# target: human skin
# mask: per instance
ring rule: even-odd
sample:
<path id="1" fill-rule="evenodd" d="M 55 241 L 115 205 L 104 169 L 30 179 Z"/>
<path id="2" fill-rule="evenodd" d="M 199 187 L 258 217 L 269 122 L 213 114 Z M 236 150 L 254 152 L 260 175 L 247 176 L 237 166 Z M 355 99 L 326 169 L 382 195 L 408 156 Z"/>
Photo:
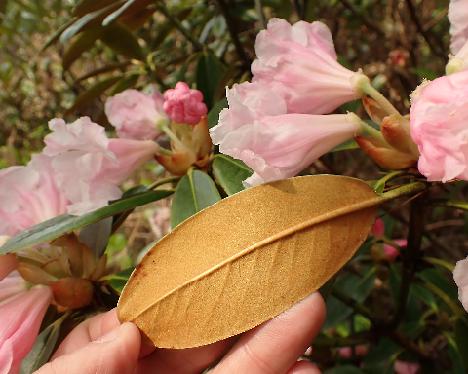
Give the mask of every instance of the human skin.
<path id="1" fill-rule="evenodd" d="M 325 304 L 319 293 L 314 293 L 279 316 L 239 336 L 231 338 L 203 347 L 182 350 L 156 349 L 145 343 L 134 323 L 119 324 L 115 310 L 88 319 L 75 328 L 61 344 L 51 361 L 38 370 L 35 374 L 54 374 L 58 373 L 79 374 L 103 373 L 110 374 L 170 373 L 172 374 L 199 373 L 216 363 L 211 373 L 288 374 L 311 374 L 320 373 L 317 367 L 308 361 L 297 361 L 298 357 L 309 347 L 311 342 L 318 332 L 325 318 Z"/>

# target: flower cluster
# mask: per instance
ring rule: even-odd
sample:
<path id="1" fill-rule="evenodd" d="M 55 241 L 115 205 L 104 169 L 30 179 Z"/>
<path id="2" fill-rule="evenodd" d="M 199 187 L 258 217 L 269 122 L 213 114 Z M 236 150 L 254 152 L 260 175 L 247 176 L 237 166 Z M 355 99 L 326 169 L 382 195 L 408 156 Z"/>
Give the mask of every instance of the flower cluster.
<path id="1" fill-rule="evenodd" d="M 0 169 L 0 246 L 10 237 L 37 224 L 62 214 L 80 215 L 95 210 L 122 196 L 120 185 L 138 168 L 149 160 L 158 160 L 171 172 L 183 174 L 193 164 L 202 167 L 208 158 L 212 147 L 205 116 L 207 111 L 201 92 L 189 89 L 185 83 L 179 82 L 175 90 L 170 90 L 163 95 L 157 92 L 148 94 L 134 90 L 128 90 L 109 98 L 104 106 L 109 122 L 116 128 L 117 138 L 109 138 L 103 127 L 84 116 L 69 124 L 60 118 L 49 121 L 50 132 L 44 139 L 45 146 L 40 154 L 35 154 L 27 165 Z M 54 304 L 58 310 L 76 309 L 89 305 L 93 298 L 93 282 L 99 280 L 103 274 L 106 264 L 105 256 L 97 258 L 88 247 L 80 242 L 74 234 L 62 237 L 51 243 L 12 254 L 0 256 L 0 373 L 16 373 L 23 358 L 30 350 L 40 327 L 42 319 L 50 304 Z M 155 141 L 166 136 L 171 140 L 171 149 L 165 149 Z"/>

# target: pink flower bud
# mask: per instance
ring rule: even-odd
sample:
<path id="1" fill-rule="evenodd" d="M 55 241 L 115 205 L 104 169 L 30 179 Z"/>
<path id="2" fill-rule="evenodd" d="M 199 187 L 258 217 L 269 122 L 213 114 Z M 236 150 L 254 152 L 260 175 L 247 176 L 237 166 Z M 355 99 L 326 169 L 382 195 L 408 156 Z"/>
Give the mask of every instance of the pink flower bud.
<path id="1" fill-rule="evenodd" d="M 407 245 L 407 240 L 403 239 L 398 239 L 393 242 L 399 247 L 386 243 L 383 246 L 383 250 L 385 257 L 386 260 L 393 263 L 400 254 L 400 248 L 405 248 Z"/>
<path id="2" fill-rule="evenodd" d="M 203 95 L 200 91 L 192 89 L 184 82 L 177 82 L 175 89 L 169 89 L 164 94 L 164 98 L 165 100 L 163 106 L 166 113 L 174 122 L 192 125 L 199 123 L 202 117 L 207 114 L 207 109 L 206 105 L 203 101 Z"/>
<path id="3" fill-rule="evenodd" d="M 396 360 L 394 364 L 394 368 L 395 374 L 416 374 L 420 371 L 420 367 L 419 363 L 415 363 L 401 360 Z"/>
<path id="4" fill-rule="evenodd" d="M 468 311 L 468 256 L 466 259 L 458 261 L 455 267 L 453 272 L 453 276 L 454 280 L 458 287 L 458 293 L 459 299 L 466 311 Z"/>
<path id="5" fill-rule="evenodd" d="M 42 320 L 51 300 L 52 293 L 49 287 L 36 287 L 11 297 L 0 304 L 0 337 L 0 373 L 17 373 L 22 360 L 31 349 L 38 333 Z"/>
<path id="6" fill-rule="evenodd" d="M 377 238 L 380 238 L 384 236 L 385 232 L 385 227 L 384 222 L 381 218 L 377 218 L 374 223 L 372 227 L 372 235 Z"/>
<path id="7" fill-rule="evenodd" d="M 362 78 L 368 79 L 360 73 L 356 73 L 345 68 L 338 63 L 333 44 L 331 32 L 326 25 L 320 22 L 307 23 L 301 20 L 293 25 L 282 19 L 271 19 L 268 23 L 267 29 L 260 32 L 257 36 L 255 44 L 255 50 L 257 57 L 252 66 L 254 81 L 263 83 L 270 87 L 269 92 L 273 91 L 282 95 L 286 101 L 288 112 L 293 113 L 323 114 L 329 113 L 339 106 L 362 96 L 362 93 L 358 86 Z"/>
<path id="8" fill-rule="evenodd" d="M 417 89 L 417 94 L 412 96 L 412 103 L 410 112 L 411 134 L 412 139 L 417 145 L 421 156 L 418 162 L 418 169 L 430 181 L 439 181 L 446 182 L 453 179 L 459 179 L 468 180 L 468 128 L 465 123 L 468 115 L 468 71 L 462 72 L 439 78 Z"/>
<path id="9" fill-rule="evenodd" d="M 162 107 L 163 99 L 161 93 L 150 94 L 146 94 L 133 89 L 129 89 L 107 99 L 105 105 L 105 112 L 111 125 L 115 127 L 118 135 L 121 138 L 141 140 L 153 140 L 161 133 L 158 127 L 158 123 L 165 121 L 167 117 Z"/>

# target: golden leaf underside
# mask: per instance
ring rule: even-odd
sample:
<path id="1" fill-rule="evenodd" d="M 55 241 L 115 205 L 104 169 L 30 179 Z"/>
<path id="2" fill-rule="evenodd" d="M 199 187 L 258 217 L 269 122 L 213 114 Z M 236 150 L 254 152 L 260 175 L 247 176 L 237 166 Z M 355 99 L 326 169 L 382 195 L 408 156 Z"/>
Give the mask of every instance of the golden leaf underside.
<path id="1" fill-rule="evenodd" d="M 365 182 L 346 177 L 323 175 L 294 178 L 253 188 L 227 198 L 187 220 L 157 244 L 145 257 L 133 274 L 123 292 L 118 306 L 119 318 L 123 321 L 133 321 L 159 348 L 188 348 L 212 343 L 247 330 L 279 314 L 320 287 L 347 262 L 367 236 L 374 219 L 375 208 L 368 206 L 379 199 Z M 333 217 L 333 212 L 342 210 L 345 206 L 362 206 L 349 214 Z M 295 229 L 304 223 L 312 222 L 307 228 Z"/>

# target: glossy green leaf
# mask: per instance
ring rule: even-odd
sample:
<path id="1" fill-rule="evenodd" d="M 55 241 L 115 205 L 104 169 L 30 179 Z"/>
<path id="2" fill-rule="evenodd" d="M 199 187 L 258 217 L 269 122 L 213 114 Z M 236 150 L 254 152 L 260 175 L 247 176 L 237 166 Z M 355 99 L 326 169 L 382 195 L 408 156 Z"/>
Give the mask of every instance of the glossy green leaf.
<path id="1" fill-rule="evenodd" d="M 37 370 L 48 361 L 55 349 L 60 333 L 60 329 L 64 318 L 60 318 L 43 330 L 38 336 L 31 350 L 28 354 L 22 361 L 20 371 L 21 374 L 30 374 Z"/>
<path id="2" fill-rule="evenodd" d="M 219 118 L 219 114 L 222 110 L 223 109 L 228 107 L 227 99 L 223 98 L 215 103 L 213 107 L 208 114 L 208 127 L 211 128 L 217 125 L 218 123 Z"/>
<path id="3" fill-rule="evenodd" d="M 112 217 L 109 217 L 92 224 L 85 227 L 80 231 L 79 237 L 79 241 L 84 244 L 91 249 L 97 258 L 101 256 L 106 248 L 110 236 L 112 231 Z"/>
<path id="4" fill-rule="evenodd" d="M 174 227 L 186 219 L 205 208 L 212 205 L 221 199 L 221 198 L 214 182 L 209 175 L 199 170 L 195 170 L 191 169 L 179 182 L 176 188 L 172 204 L 171 219 L 171 226 Z"/>
<path id="5" fill-rule="evenodd" d="M 128 0 L 119 8 L 115 11 L 110 14 L 102 21 L 102 25 L 105 26 L 109 25 L 111 23 L 117 19 L 127 11 L 133 4 L 137 3 L 138 0 Z"/>
<path id="6" fill-rule="evenodd" d="M 111 275 L 106 278 L 105 279 L 110 286 L 119 294 L 123 291 L 122 290 L 128 281 L 134 269 L 133 267 L 132 267 Z"/>
<path id="7" fill-rule="evenodd" d="M 22 232 L 8 241 L 4 246 L 0 247 L 0 254 L 15 252 L 23 248 L 42 243 L 51 241 L 65 234 L 86 226 L 129 209 L 156 201 L 172 195 L 172 191 L 162 190 L 145 192 L 125 199 L 119 200 L 94 211 L 80 216 L 62 215 L 51 219 L 34 226 L 29 229 Z"/>
<path id="8" fill-rule="evenodd" d="M 100 38 L 104 43 L 117 53 L 122 55 L 126 57 L 133 58 L 141 60 L 144 59 L 144 52 L 139 44 L 137 39 L 133 33 L 125 27 L 116 23 L 105 28 Z"/>
<path id="9" fill-rule="evenodd" d="M 110 4 L 104 7 L 90 13 L 88 13 L 82 17 L 78 19 L 73 23 L 61 34 L 59 39 L 61 43 L 65 43 L 75 35 L 80 32 L 88 25 L 93 21 L 104 17 L 118 7 L 123 1 L 117 1 Z"/>
<path id="10" fill-rule="evenodd" d="M 216 182 L 223 188 L 227 195 L 231 195 L 244 190 L 243 181 L 252 175 L 252 170 L 241 161 L 232 158 L 223 154 L 219 154 L 215 156 L 212 167 Z"/>
<path id="11" fill-rule="evenodd" d="M 213 107 L 218 90 L 220 87 L 221 79 L 224 72 L 224 67 L 216 56 L 211 51 L 200 55 L 197 66 L 196 75 L 197 88 L 203 92 L 205 101 L 209 108 Z"/>

